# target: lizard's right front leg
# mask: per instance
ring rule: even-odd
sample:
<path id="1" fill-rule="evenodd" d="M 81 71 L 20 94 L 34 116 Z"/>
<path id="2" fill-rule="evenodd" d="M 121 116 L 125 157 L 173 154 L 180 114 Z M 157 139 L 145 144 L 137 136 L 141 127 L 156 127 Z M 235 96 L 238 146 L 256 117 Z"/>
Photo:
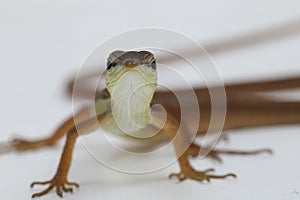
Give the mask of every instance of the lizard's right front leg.
<path id="1" fill-rule="evenodd" d="M 72 186 L 79 187 L 78 183 L 68 182 L 67 177 L 71 163 L 74 146 L 79 133 L 80 134 L 86 134 L 91 132 L 99 128 L 99 123 L 97 122 L 102 122 L 108 115 L 108 113 L 105 113 L 100 115 L 95 119 L 90 119 L 80 123 L 75 127 L 75 126 L 69 130 L 66 141 L 61 158 L 57 171 L 53 178 L 51 180 L 43 182 L 34 182 L 31 184 L 31 188 L 32 187 L 36 185 L 45 185 L 49 184 L 49 185 L 46 189 L 41 192 L 33 194 L 32 197 L 33 198 L 42 196 L 48 193 L 53 189 L 57 189 L 56 190 L 57 195 L 61 197 L 63 196 L 63 192 L 73 192 L 73 188 L 68 188 L 67 185 Z"/>
<path id="2" fill-rule="evenodd" d="M 67 188 L 66 185 L 72 185 L 78 187 L 80 186 L 76 183 L 72 183 L 68 182 L 67 177 L 71 162 L 73 149 L 77 138 L 78 134 L 75 127 L 71 129 L 67 135 L 67 139 L 66 142 L 61 158 L 59 166 L 55 175 L 52 180 L 43 182 L 33 182 L 31 185 L 32 188 L 35 185 L 44 185 L 49 184 L 48 188 L 41 192 L 33 194 L 32 197 L 33 198 L 42 196 L 46 194 L 54 188 L 56 189 L 56 192 L 61 198 L 63 194 L 63 190 L 65 192 L 73 192 L 73 188 Z"/>

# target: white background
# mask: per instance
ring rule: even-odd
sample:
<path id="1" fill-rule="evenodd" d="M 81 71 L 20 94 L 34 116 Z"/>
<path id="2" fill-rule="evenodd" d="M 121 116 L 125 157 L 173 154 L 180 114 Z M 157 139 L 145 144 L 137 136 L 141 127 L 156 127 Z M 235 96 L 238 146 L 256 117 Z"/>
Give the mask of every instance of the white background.
<path id="1" fill-rule="evenodd" d="M 296 75 L 300 73 L 300 4 L 298 0 L 291 1 L 257 0 L 244 2 L 236 0 L 222 1 L 183 1 L 179 3 L 172 1 L 135 1 L 86 1 L 70 0 L 33 1 L 1 0 L 0 5 L 0 81 L 1 98 L 0 111 L 1 133 L 0 142 L 7 141 L 17 134 L 31 138 L 38 138 L 48 134 L 64 119 L 72 113 L 72 103 L 64 94 L 65 84 L 76 72 L 85 58 L 97 45 L 116 34 L 136 28 L 155 27 L 171 29 L 182 33 L 208 47 L 241 37 L 269 30 L 270 39 L 219 51 L 212 51 L 211 55 L 217 66 L 225 82 L 268 78 L 289 75 Z M 219 144 L 227 148 L 254 149 L 264 147 L 272 148 L 276 153 L 271 156 L 265 155 L 246 157 L 223 157 L 224 163 L 220 164 L 207 161 L 197 160 L 192 163 L 199 169 L 215 167 L 218 173 L 235 172 L 239 179 L 218 180 L 205 184 L 189 181 L 179 184 L 174 180 L 167 180 L 168 174 L 179 170 L 177 163 L 156 173 L 138 176 L 119 173 L 102 166 L 87 153 L 78 141 L 69 177 L 71 181 L 78 181 L 82 187 L 72 195 L 67 194 L 65 199 L 191 199 L 222 199 L 226 200 L 273 199 L 300 199 L 300 164 L 299 160 L 300 144 L 300 125 L 273 128 L 266 128 L 236 131 L 230 135 L 230 143 Z M 40 191 L 42 187 L 31 190 L 28 185 L 33 181 L 42 181 L 52 178 L 58 163 L 63 143 L 60 143 L 56 148 L 21 154 L 0 155 L 0 199 L 29 199 L 32 193 Z M 278 27 L 293 23 L 282 37 L 271 37 L 277 34 Z M 41 199 L 54 199 L 59 197 L 53 192 Z"/>

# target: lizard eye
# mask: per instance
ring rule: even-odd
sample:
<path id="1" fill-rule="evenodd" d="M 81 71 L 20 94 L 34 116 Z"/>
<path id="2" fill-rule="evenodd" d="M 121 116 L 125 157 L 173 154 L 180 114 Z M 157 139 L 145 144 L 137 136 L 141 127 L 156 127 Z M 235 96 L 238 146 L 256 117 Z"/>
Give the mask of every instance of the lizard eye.
<path id="1" fill-rule="evenodd" d="M 116 64 L 111 62 L 112 61 L 107 61 L 106 68 L 106 70 L 110 70 L 111 68 L 116 66 Z"/>
<path id="2" fill-rule="evenodd" d="M 150 65 L 152 69 L 156 70 L 157 66 L 156 68 L 156 60 L 154 60 Z"/>

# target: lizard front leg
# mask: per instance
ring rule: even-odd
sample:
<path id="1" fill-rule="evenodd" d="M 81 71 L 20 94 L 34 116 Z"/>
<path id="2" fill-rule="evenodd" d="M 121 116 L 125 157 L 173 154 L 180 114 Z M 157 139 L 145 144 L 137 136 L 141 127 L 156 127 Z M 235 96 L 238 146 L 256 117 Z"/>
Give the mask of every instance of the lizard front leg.
<path id="1" fill-rule="evenodd" d="M 183 154 L 179 157 L 178 161 L 181 169 L 180 173 L 174 173 L 169 176 L 170 178 L 175 177 L 176 177 L 181 181 L 182 181 L 188 178 L 191 179 L 199 181 L 210 181 L 210 179 L 223 179 L 227 177 L 236 177 L 236 175 L 232 173 L 227 174 L 223 175 L 212 175 L 207 173 L 215 171 L 213 170 L 215 169 L 210 169 L 203 171 L 197 171 L 193 169 L 188 160 L 188 156 L 195 157 L 199 156 L 200 150 L 201 152 L 201 148 L 198 144 L 192 143 Z M 254 155 L 262 153 L 271 153 L 273 152 L 269 149 L 261 149 L 257 150 L 249 151 L 219 150 L 213 149 L 208 153 L 207 157 L 222 162 L 221 158 L 220 157 L 221 154 L 230 155 Z"/>
<path id="2" fill-rule="evenodd" d="M 169 175 L 169 178 L 176 177 L 177 177 L 180 182 L 185 180 L 187 179 L 191 179 L 193 180 L 202 182 L 203 181 L 208 181 L 208 182 L 212 179 L 224 179 L 228 177 L 236 177 L 236 175 L 232 173 L 230 173 L 222 175 L 217 175 L 209 174 L 209 172 L 213 172 L 215 170 L 213 169 L 208 169 L 204 171 L 198 171 L 193 168 L 190 164 L 188 160 L 188 155 L 186 151 L 184 154 L 180 156 L 178 160 L 180 167 L 180 172 L 178 173 L 173 173 Z"/>
<path id="3" fill-rule="evenodd" d="M 198 171 L 193 168 L 190 163 L 188 159 L 190 152 L 188 151 L 191 151 L 189 147 L 192 143 L 191 141 L 191 144 L 187 143 L 189 139 L 188 140 L 188 135 L 184 133 L 177 133 L 179 126 L 177 121 L 172 119 L 168 118 L 162 131 L 163 132 L 167 133 L 173 140 L 174 148 L 177 155 L 180 168 L 180 172 L 178 173 L 174 173 L 170 174 L 169 178 L 176 177 L 181 181 L 188 179 L 190 179 L 198 181 L 209 181 L 212 179 L 223 179 L 229 177 L 236 177 L 236 175 L 232 173 L 230 173 L 222 175 L 214 175 L 209 173 L 215 170 L 211 169 L 210 169 L 202 171 Z"/>
<path id="4" fill-rule="evenodd" d="M 67 134 L 67 138 L 66 141 L 60 161 L 57 171 L 53 178 L 51 180 L 43 182 L 33 182 L 30 187 L 34 187 L 36 185 L 49 185 L 46 189 L 41 192 L 33 194 L 31 198 L 40 197 L 48 193 L 53 189 L 57 189 L 56 190 L 57 195 L 61 197 L 63 196 L 63 192 L 73 192 L 73 188 L 66 186 L 73 186 L 78 187 L 80 186 L 76 183 L 67 181 L 67 177 L 71 163 L 73 150 L 78 136 L 78 133 L 83 134 L 89 133 L 97 129 L 100 121 L 105 120 L 103 119 L 109 115 L 105 113 L 98 116 L 97 119 L 93 119 L 87 120 L 78 124 L 78 126 L 76 127 L 71 128 Z"/>
<path id="5" fill-rule="evenodd" d="M 64 148 L 61 158 L 59 166 L 55 175 L 52 180 L 43 182 L 33 182 L 30 187 L 34 187 L 36 185 L 44 185 L 49 184 L 48 188 L 41 192 L 33 194 L 32 197 L 33 198 L 42 196 L 46 194 L 54 188 L 56 188 L 56 192 L 61 198 L 63 194 L 63 190 L 65 192 L 73 192 L 73 188 L 67 188 L 66 185 L 72 185 L 78 187 L 80 186 L 76 183 L 72 183 L 68 182 L 67 177 L 69 170 L 72 158 L 72 154 L 75 143 L 78 136 L 78 134 L 75 127 L 71 129 L 67 135 L 67 139 Z"/>

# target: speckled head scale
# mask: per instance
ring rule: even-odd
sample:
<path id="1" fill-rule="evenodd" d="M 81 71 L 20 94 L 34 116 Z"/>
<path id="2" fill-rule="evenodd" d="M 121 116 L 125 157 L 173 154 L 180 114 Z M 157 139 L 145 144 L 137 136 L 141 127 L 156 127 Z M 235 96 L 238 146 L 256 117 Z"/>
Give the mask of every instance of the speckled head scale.
<path id="1" fill-rule="evenodd" d="M 136 65 L 149 64 L 154 69 L 156 69 L 156 61 L 153 54 L 151 52 L 147 51 L 126 51 L 116 50 L 110 54 L 107 60 L 107 70 L 111 69 L 111 67 L 114 67 L 118 65 L 126 65 L 129 63 Z"/>

